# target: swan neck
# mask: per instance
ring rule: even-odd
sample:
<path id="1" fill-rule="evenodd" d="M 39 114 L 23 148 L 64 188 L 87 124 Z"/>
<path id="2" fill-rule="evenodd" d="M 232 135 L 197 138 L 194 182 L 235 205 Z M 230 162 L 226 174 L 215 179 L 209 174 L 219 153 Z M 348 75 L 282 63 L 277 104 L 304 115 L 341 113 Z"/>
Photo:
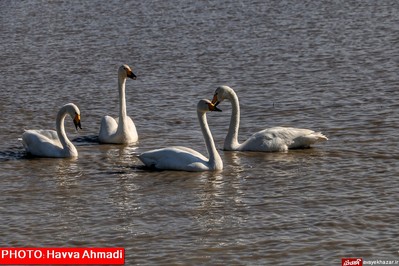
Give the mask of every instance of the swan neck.
<path id="1" fill-rule="evenodd" d="M 200 112 L 198 111 L 197 113 L 202 133 L 203 134 L 208 153 L 209 157 L 209 168 L 215 170 L 220 170 L 223 168 L 223 164 L 220 156 L 216 148 L 212 135 L 207 122 L 206 113 Z"/>
<path id="2" fill-rule="evenodd" d="M 229 97 L 228 98 L 232 105 L 232 110 L 229 128 L 228 133 L 225 139 L 224 145 L 224 149 L 227 150 L 234 150 L 238 149 L 239 145 L 240 145 L 238 141 L 238 134 L 240 119 L 240 110 L 239 101 L 237 96 L 234 91 L 230 91 L 229 93 Z"/>
<path id="3" fill-rule="evenodd" d="M 127 115 L 126 109 L 126 105 L 125 90 L 126 78 L 121 78 L 121 76 L 118 80 L 119 98 L 119 126 L 124 125 L 124 122 Z"/>
<path id="4" fill-rule="evenodd" d="M 67 111 L 65 108 L 63 108 L 57 113 L 56 126 L 57 134 L 62 145 L 64 150 L 67 149 L 69 149 L 70 150 L 73 145 L 70 141 L 66 135 L 65 130 L 64 124 L 65 118 L 68 112 Z"/>

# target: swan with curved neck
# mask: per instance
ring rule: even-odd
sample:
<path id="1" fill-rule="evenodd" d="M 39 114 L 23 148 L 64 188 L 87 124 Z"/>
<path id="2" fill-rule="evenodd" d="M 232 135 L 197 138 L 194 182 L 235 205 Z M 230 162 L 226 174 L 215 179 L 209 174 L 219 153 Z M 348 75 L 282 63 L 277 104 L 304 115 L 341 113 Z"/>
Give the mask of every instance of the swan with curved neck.
<path id="1" fill-rule="evenodd" d="M 216 89 L 212 102 L 212 103 L 216 105 L 225 100 L 231 101 L 232 107 L 232 111 L 228 133 L 227 133 L 224 144 L 224 150 L 237 151 L 263 151 L 267 152 L 284 151 L 291 149 L 307 148 L 311 145 L 318 142 L 328 140 L 328 138 L 321 133 L 313 131 L 314 130 L 286 127 L 274 127 L 260 131 L 252 135 L 248 140 L 241 144 L 238 141 L 238 134 L 240 119 L 240 110 L 238 97 L 232 88 L 225 86 L 221 86 Z"/>
<path id="2" fill-rule="evenodd" d="M 132 143 L 137 142 L 138 136 L 135 125 L 132 120 L 127 114 L 126 107 L 125 88 L 126 80 L 128 77 L 134 80 L 136 79 L 136 76 L 128 65 L 122 65 L 118 71 L 118 80 L 119 102 L 119 118 L 115 119 L 109 116 L 104 116 L 101 121 L 101 125 L 99 135 L 99 140 L 101 143 L 120 144 L 128 144 Z"/>
<path id="3" fill-rule="evenodd" d="M 33 156 L 44 157 L 54 157 L 58 158 L 69 157 L 78 157 L 78 151 L 65 134 L 64 121 L 66 116 L 70 115 L 74 122 L 76 130 L 79 128 L 81 129 L 79 108 L 74 103 L 70 103 L 63 106 L 58 112 L 56 120 L 56 131 L 52 130 L 28 130 L 23 133 L 22 138 L 22 142 L 27 152 Z"/>
<path id="4" fill-rule="evenodd" d="M 221 111 L 208 100 L 203 99 L 198 102 L 197 109 L 197 114 L 202 133 L 204 138 L 207 149 L 209 155 L 209 159 L 198 152 L 190 148 L 178 146 L 169 147 L 165 148 L 148 151 L 141 154 L 138 157 L 147 167 L 155 169 L 164 170 L 199 171 L 215 171 L 223 169 L 223 163 L 219 154 L 217 151 L 212 135 L 207 122 L 206 112 L 211 111 Z"/>

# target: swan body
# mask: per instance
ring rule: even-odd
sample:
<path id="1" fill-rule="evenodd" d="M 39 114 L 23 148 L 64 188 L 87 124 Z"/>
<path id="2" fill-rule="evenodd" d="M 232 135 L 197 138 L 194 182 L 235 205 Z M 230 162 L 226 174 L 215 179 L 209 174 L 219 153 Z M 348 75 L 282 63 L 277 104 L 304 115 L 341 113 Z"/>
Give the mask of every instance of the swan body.
<path id="1" fill-rule="evenodd" d="M 224 100 L 230 101 L 232 105 L 232 112 L 228 134 L 225 139 L 224 146 L 224 150 L 237 151 L 260 151 L 269 152 L 286 151 L 290 149 L 308 148 L 315 143 L 328 140 L 328 138 L 321 133 L 309 129 L 305 129 L 288 127 L 274 127 L 263 130 L 253 134 L 251 137 L 241 144 L 238 141 L 238 136 L 240 113 L 239 100 L 234 90 L 227 86 L 221 86 L 216 89 L 212 102 L 212 103 L 217 105 Z"/>
<path id="2" fill-rule="evenodd" d="M 101 124 L 99 134 L 99 139 L 100 143 L 123 144 L 128 144 L 132 143 L 137 142 L 138 136 L 135 125 L 133 121 L 127 114 L 126 108 L 125 87 L 127 77 L 128 77 L 134 80 L 136 79 L 136 75 L 132 71 L 128 65 L 122 65 L 118 71 L 118 80 L 119 102 L 119 117 L 115 119 L 109 116 L 104 116 L 101 121 Z"/>
<path id="3" fill-rule="evenodd" d="M 69 114 L 73 119 L 76 128 L 81 128 L 80 119 L 80 112 L 78 107 L 74 103 L 70 103 L 63 106 L 58 112 L 56 120 L 56 131 L 52 130 L 28 130 L 23 133 L 22 140 L 23 145 L 28 153 L 34 156 L 41 157 L 54 157 L 56 158 L 73 157 L 79 156 L 77 150 L 67 137 L 65 132 L 64 123 L 65 117 Z"/>
<path id="4" fill-rule="evenodd" d="M 208 100 L 200 100 L 197 106 L 197 113 L 202 133 L 204 137 L 207 149 L 209 155 L 209 159 L 200 153 L 190 148 L 179 146 L 175 146 L 164 148 L 148 151 L 138 155 L 138 158 L 148 167 L 160 170 L 166 170 L 197 171 L 215 171 L 223 169 L 223 163 L 216 149 L 213 138 L 206 119 L 206 112 L 211 111 L 221 111 Z"/>

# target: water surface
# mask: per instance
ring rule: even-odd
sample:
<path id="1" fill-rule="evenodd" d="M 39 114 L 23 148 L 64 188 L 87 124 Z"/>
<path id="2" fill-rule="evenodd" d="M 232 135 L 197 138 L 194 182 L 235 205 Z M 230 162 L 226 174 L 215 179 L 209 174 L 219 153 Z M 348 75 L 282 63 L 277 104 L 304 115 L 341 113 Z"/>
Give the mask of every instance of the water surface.
<path id="1" fill-rule="evenodd" d="M 395 1 L 227 1 L 154 1 L 137 2 L 103 1 L 1 1 L 0 78 L 0 238 L 3 246 L 121 246 L 126 248 L 126 265 L 180 264 L 189 265 L 239 264 L 244 265 L 338 265 L 342 257 L 397 258 L 399 182 L 398 110 L 399 90 L 399 4 Z M 215 89 L 223 83 L 237 90 L 241 105 L 240 141 L 244 140 L 257 130 L 280 125 L 308 128 L 324 132 L 330 140 L 311 149 L 278 153 L 220 152 L 225 168 L 221 173 L 190 173 L 169 171 L 151 172 L 141 169 L 136 154 L 150 149 L 176 145 L 187 146 L 207 154 L 194 109 L 199 99 L 212 97 Z M 19 139 L 25 129 L 54 129 L 56 113 L 61 105 L 72 101 L 80 107 L 83 131 L 75 132 L 71 119 L 66 120 L 67 133 L 79 150 L 79 159 L 38 159 L 27 156 Z M 129 64 L 139 79 L 127 81 L 127 108 L 137 127 L 140 139 L 139 144 L 129 146 L 99 145 L 96 141 L 102 115 L 118 116 L 117 69 L 123 63 Z M 228 102 L 219 104 L 224 113 L 209 113 L 208 119 L 217 147 L 222 148 L 232 110 Z"/>

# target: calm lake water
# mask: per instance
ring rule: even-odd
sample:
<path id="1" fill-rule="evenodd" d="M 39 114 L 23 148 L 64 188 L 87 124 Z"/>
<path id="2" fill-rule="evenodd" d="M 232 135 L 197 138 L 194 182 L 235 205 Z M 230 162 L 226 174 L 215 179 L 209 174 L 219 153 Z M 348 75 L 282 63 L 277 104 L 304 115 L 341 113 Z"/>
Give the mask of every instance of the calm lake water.
<path id="1" fill-rule="evenodd" d="M 126 265 L 168 264 L 173 265 L 340 265 L 342 257 L 362 257 L 366 259 L 398 258 L 399 172 L 399 1 L 263 1 L 259 0 L 175 1 L 0 1 L 1 24 L 0 29 L 0 232 L 1 246 L 62 246 L 73 247 L 96 246 L 116 246 L 126 248 Z M 323 132 L 330 140 L 311 149 L 280 153 L 220 152 L 225 170 L 216 173 L 152 172 L 141 169 L 137 154 L 150 149 L 176 145 L 187 146 L 207 154 L 196 116 L 196 105 L 199 99 L 212 97 L 215 89 L 222 84 L 232 86 L 240 98 L 242 113 L 239 139 L 243 141 L 253 133 L 268 127 L 281 125 L 308 128 Z M 38 159 L 27 157 L 20 141 L 24 129 L 54 129 L 57 110 L 70 101 L 80 107 L 83 131 L 75 132 L 71 118 L 66 120 L 67 133 L 78 148 L 79 159 Z M 117 69 L 123 62 L 131 66 L 138 79 L 126 81 L 127 111 L 135 122 L 140 140 L 138 144 L 129 146 L 99 145 L 96 141 L 102 115 L 118 116 Z M 221 149 L 228 127 L 231 111 L 230 103 L 224 101 L 220 106 L 222 113 L 209 113 L 208 120 L 217 146 Z"/>

